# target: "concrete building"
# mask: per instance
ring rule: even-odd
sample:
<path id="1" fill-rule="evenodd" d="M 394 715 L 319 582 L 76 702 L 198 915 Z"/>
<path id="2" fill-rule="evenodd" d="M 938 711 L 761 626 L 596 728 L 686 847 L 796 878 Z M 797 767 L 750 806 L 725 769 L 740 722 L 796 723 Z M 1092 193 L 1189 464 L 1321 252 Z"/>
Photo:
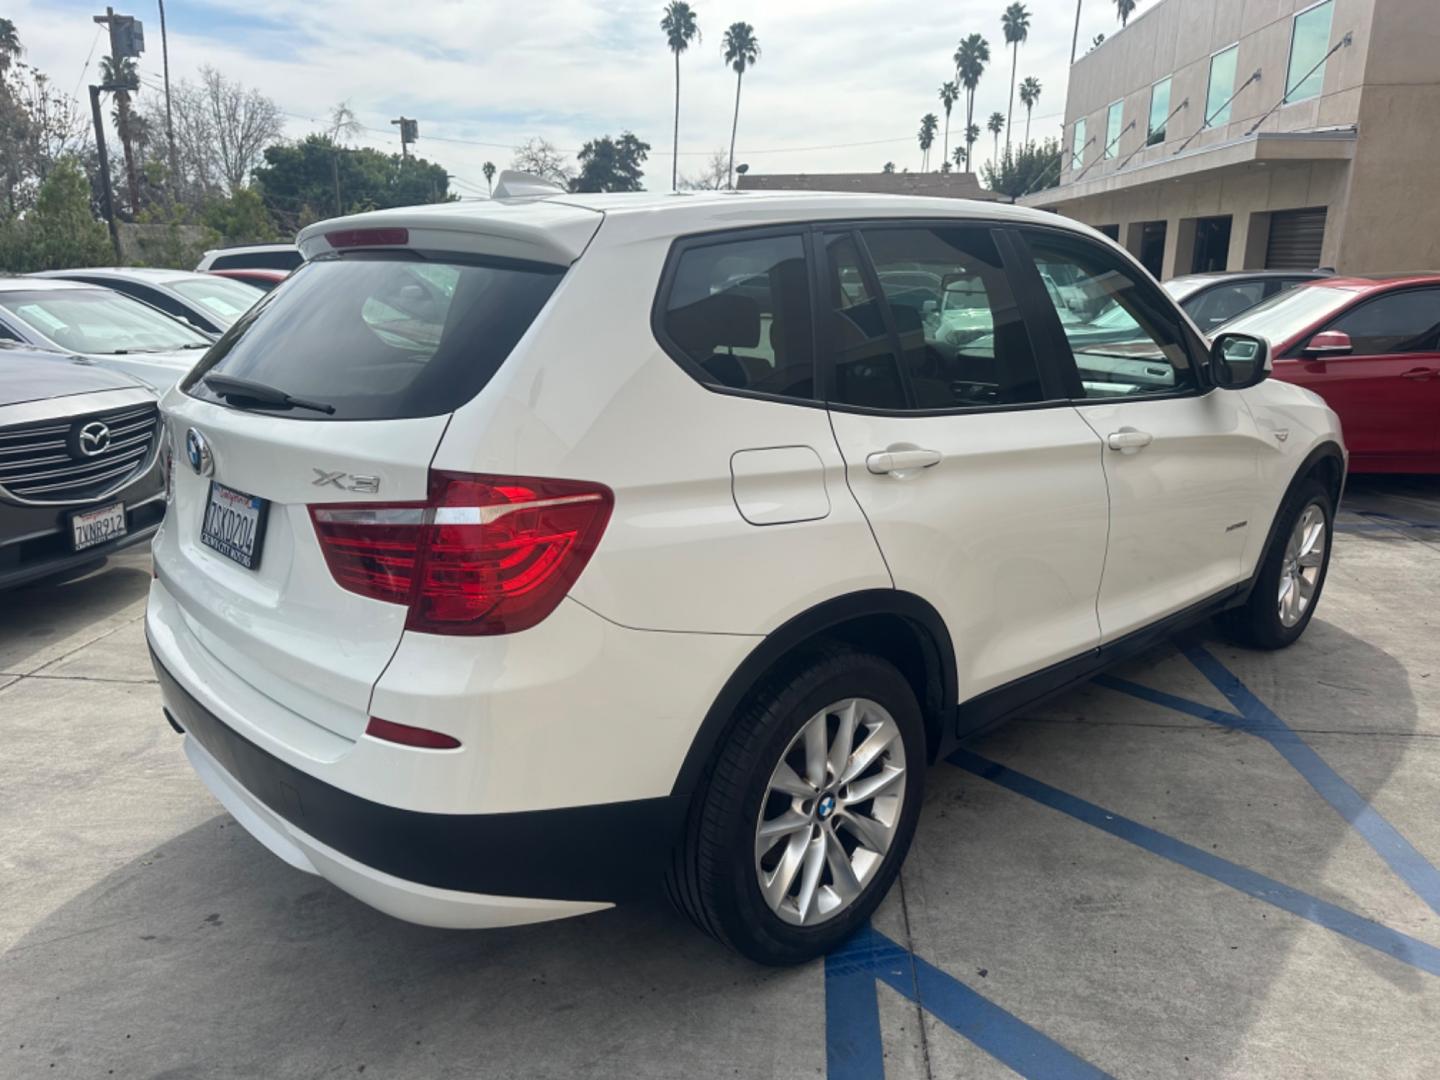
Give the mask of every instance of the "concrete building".
<path id="1" fill-rule="evenodd" d="M 1440 0 L 1163 0 L 1074 63 L 1070 74 L 1064 133 L 1065 158 L 1059 186 L 1021 200 L 1094 224 L 1120 241 L 1160 277 L 1218 269 L 1334 267 L 1347 274 L 1440 268 Z"/>
<path id="2" fill-rule="evenodd" d="M 893 194 L 992 200 L 999 198 L 996 194 L 981 187 L 975 174 L 967 172 L 936 172 L 918 173 L 901 172 L 793 174 L 762 174 L 748 173 L 738 177 L 737 187 L 742 190 L 795 190 L 881 194 Z"/>

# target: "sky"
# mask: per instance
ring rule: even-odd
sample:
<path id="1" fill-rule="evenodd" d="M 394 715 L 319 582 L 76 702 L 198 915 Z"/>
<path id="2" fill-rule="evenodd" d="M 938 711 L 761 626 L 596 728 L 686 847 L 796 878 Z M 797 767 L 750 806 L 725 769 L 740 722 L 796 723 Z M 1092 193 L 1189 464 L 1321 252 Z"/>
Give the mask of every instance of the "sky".
<path id="1" fill-rule="evenodd" d="M 332 106 L 346 101 L 366 128 L 352 142 L 397 151 L 399 130 L 388 122 L 401 114 L 420 120 L 418 155 L 444 165 L 461 195 L 484 193 L 483 163 L 507 168 L 515 146 L 538 135 L 571 154 L 589 139 L 630 129 L 651 146 L 645 186 L 661 190 L 670 184 L 675 65 L 659 26 L 662 0 L 528 0 L 523 4 L 474 0 L 171 0 L 166 11 L 172 82 L 208 64 L 272 97 L 286 116 L 287 139 L 319 129 Z M 724 29 L 738 19 L 753 24 L 762 55 L 743 78 L 736 157 L 755 173 L 877 171 L 889 160 L 899 169 L 921 167 L 916 134 L 925 111 L 944 117 L 937 90 L 953 73 L 952 55 L 961 36 L 978 31 L 990 41 L 992 58 L 976 96 L 975 123 L 1007 108 L 1011 62 L 1000 27 L 1003 0 L 952 0 L 947 4 L 891 0 L 692 0 L 703 37 L 681 56 L 680 174 L 699 174 L 713 151 L 728 147 L 737 79 L 721 58 Z M 6 0 L 30 62 L 85 105 L 84 86 L 97 79 L 98 58 L 108 47 L 90 18 L 103 8 L 75 0 Z M 1018 78 L 1036 76 L 1044 89 L 1032 118 L 1032 137 L 1059 134 L 1075 13 L 1074 0 L 1028 0 L 1032 29 L 1019 51 Z M 157 94 L 162 68 L 159 18 L 153 0 L 127 5 L 116 10 L 143 20 L 147 49 L 140 62 L 142 96 Z M 1081 0 L 1080 52 L 1097 33 L 1119 31 L 1113 0 Z M 951 151 L 963 127 L 963 96 L 951 117 Z M 977 166 L 992 155 L 993 139 L 984 131 L 976 153 Z M 1016 98 L 1016 139 L 1023 129 L 1024 110 Z M 1139 0 L 1137 15 L 1159 0 Z"/>

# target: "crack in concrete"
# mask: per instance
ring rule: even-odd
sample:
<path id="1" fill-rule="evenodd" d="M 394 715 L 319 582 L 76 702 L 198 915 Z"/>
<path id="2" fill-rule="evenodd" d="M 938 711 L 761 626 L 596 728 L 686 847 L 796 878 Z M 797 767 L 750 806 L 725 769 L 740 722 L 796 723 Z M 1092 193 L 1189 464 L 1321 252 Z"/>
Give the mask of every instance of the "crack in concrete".
<path id="1" fill-rule="evenodd" d="M 29 672 L 11 673 L 0 673 L 0 677 L 14 677 L 14 681 L 0 687 L 1 694 L 29 679 L 41 679 L 87 681 L 144 685 L 144 682 L 136 682 L 81 676 L 45 675 L 46 670 L 74 656 L 83 650 L 145 619 L 145 613 L 141 613 L 81 643 Z"/>
<path id="2" fill-rule="evenodd" d="M 923 1066 L 927 1080 L 934 1080 L 934 1076 L 928 1039 L 926 1011 L 923 1005 L 917 981 L 912 981 L 914 999 Z M 911 966 L 912 980 L 915 980 L 914 963 L 914 948 L 903 870 L 897 876 L 896 882 L 899 892 L 900 902 L 905 939 L 905 947 L 911 958 Z"/>

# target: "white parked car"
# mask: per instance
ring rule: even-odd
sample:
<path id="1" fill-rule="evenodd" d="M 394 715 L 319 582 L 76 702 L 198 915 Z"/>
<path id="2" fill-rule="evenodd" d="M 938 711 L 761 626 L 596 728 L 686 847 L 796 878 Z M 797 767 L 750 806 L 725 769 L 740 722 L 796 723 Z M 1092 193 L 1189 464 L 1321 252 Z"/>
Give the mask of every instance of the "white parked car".
<path id="1" fill-rule="evenodd" d="M 0 278 L 0 339 L 29 345 L 53 355 L 59 364 L 78 357 L 137 379 L 161 394 L 174 385 L 194 364 L 213 339 L 189 325 L 131 297 L 97 285 L 37 277 Z"/>
<path id="2" fill-rule="evenodd" d="M 1316 395 L 1266 378 L 1264 342 L 1222 335 L 1214 352 L 1138 263 L 1093 231 L 1047 213 L 940 199 L 751 192 L 703 195 L 564 195 L 375 212 L 310 226 L 298 239 L 308 262 L 231 330 L 163 405 L 175 454 L 172 506 L 158 538 L 146 627 L 168 714 L 201 778 L 238 820 L 279 857 L 404 920 L 458 928 L 517 924 L 595 911 L 667 883 L 698 925 L 757 961 L 784 963 L 820 955 L 870 915 L 895 877 L 917 823 L 926 764 L 979 730 L 1204 616 L 1218 613 L 1236 639 L 1274 649 L 1298 638 L 1319 601 L 1346 458 L 1335 416 Z M 916 271 L 986 297 L 990 332 L 935 341 L 920 307 L 888 304 L 887 289 L 913 291 Z M 1130 334 L 1066 337 L 1076 322 L 1053 304 L 1036 265 L 1058 266 L 1129 313 Z"/>
<path id="3" fill-rule="evenodd" d="M 192 326 L 206 335 L 217 336 L 225 331 L 264 294 L 264 290 L 242 281 L 228 279 L 214 274 L 152 268 L 121 267 L 117 268 L 85 268 L 46 272 L 33 276 L 85 283 L 107 288 L 132 297 Z"/>
<path id="4" fill-rule="evenodd" d="M 289 272 L 299 266 L 304 259 L 294 243 L 242 245 L 206 250 L 196 268 L 197 273 L 220 270 L 242 270 L 269 269 Z"/>

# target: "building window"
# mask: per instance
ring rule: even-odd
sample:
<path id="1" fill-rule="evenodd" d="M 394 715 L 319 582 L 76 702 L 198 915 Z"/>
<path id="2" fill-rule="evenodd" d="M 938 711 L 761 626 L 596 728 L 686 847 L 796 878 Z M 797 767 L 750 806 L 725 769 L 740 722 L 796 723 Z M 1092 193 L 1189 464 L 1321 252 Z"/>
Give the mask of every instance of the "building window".
<path id="1" fill-rule="evenodd" d="M 1233 96 L 1238 54 L 1238 45 L 1233 45 L 1228 48 L 1216 53 L 1211 57 L 1208 89 L 1206 100 L 1205 127 L 1222 125 L 1229 122 L 1231 111 L 1229 99 Z"/>
<path id="2" fill-rule="evenodd" d="M 1333 7 L 1333 0 L 1326 0 L 1294 16 L 1285 99 L 1286 103 L 1301 101 L 1320 95 L 1326 70 L 1323 61 L 1329 49 Z"/>
<path id="3" fill-rule="evenodd" d="M 1109 159 L 1117 156 L 1123 118 L 1123 99 L 1110 104 L 1107 116 L 1106 143 L 1103 153 L 1104 158 Z"/>
<path id="4" fill-rule="evenodd" d="M 1076 120 L 1074 130 L 1072 152 L 1072 169 L 1079 169 L 1083 163 L 1085 142 L 1086 124 L 1085 118 Z"/>
<path id="5" fill-rule="evenodd" d="M 1152 86 L 1148 131 L 1146 145 L 1158 145 L 1166 140 L 1166 127 L 1170 109 L 1171 78 L 1167 76 Z"/>

